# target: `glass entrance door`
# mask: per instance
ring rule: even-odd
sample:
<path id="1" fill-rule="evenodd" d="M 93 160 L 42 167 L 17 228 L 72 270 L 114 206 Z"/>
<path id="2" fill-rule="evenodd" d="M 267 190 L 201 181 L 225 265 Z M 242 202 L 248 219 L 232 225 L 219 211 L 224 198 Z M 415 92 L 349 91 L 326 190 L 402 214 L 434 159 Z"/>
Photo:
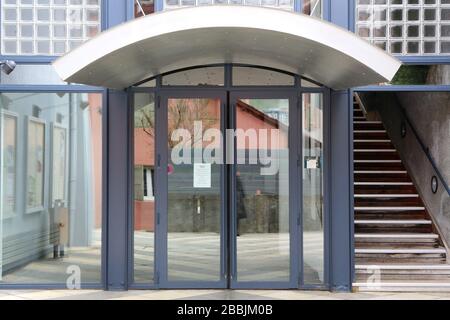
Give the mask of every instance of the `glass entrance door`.
<path id="1" fill-rule="evenodd" d="M 155 177 L 156 219 L 155 266 L 157 283 L 160 288 L 280 288 L 318 287 L 326 285 L 326 218 L 323 197 L 324 193 L 323 172 L 324 167 L 322 93 L 297 95 L 292 91 L 275 90 L 246 92 L 242 90 L 229 92 L 217 90 L 189 91 L 168 90 L 162 93 L 155 120 L 157 136 L 156 142 Z"/>
<path id="2" fill-rule="evenodd" d="M 231 193 L 233 205 L 230 211 L 231 281 L 231 288 L 292 288 L 298 286 L 297 261 L 293 258 L 298 256 L 292 241 L 297 238 L 297 230 L 292 226 L 296 219 L 295 188 L 294 184 L 296 172 L 296 159 L 297 147 L 291 138 L 296 132 L 296 120 L 295 98 L 288 95 L 250 92 L 231 94 L 234 134 L 234 163 L 231 167 Z"/>
<path id="3" fill-rule="evenodd" d="M 162 236 L 162 264 L 159 269 L 162 270 L 161 287 L 197 287 L 218 288 L 226 286 L 225 244 L 224 232 L 225 224 L 224 203 L 225 205 L 224 186 L 225 181 L 223 161 L 224 151 L 222 145 L 224 95 L 220 93 L 214 93 L 202 95 L 183 94 L 178 92 L 164 97 L 162 105 L 163 124 L 162 131 L 167 138 L 160 142 L 159 150 L 163 150 L 159 159 L 158 174 L 164 185 L 162 200 L 158 208 L 165 215 L 160 215 Z"/>

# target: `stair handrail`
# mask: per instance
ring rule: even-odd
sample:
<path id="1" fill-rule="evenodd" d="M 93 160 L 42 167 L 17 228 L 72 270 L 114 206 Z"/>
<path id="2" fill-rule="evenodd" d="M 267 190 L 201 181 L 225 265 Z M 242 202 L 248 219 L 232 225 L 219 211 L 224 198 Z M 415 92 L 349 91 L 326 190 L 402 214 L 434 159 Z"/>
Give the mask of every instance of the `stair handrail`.
<path id="1" fill-rule="evenodd" d="M 424 152 L 433 168 L 436 174 L 441 181 L 442 184 L 444 188 L 447 192 L 450 197 L 450 188 L 444 177 L 437 166 L 436 162 L 431 154 L 429 149 L 425 144 L 421 138 L 415 127 L 412 123 L 403 106 L 402 107 L 398 100 L 397 99 L 397 104 L 401 112 L 404 119 L 407 123 L 421 147 L 423 152 Z"/>
<path id="2" fill-rule="evenodd" d="M 354 94 L 356 99 L 362 110 L 364 115 L 367 115 L 367 110 L 363 102 L 358 93 L 356 93 Z"/>

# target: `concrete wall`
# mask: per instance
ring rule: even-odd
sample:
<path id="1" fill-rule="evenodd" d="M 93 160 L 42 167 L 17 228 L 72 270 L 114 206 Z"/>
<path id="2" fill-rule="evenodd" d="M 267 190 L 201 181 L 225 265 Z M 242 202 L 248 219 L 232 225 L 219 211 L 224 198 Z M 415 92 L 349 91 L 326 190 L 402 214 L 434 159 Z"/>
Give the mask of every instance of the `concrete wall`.
<path id="1" fill-rule="evenodd" d="M 429 150 L 438 167 L 448 184 L 450 180 L 450 92 L 400 92 L 398 93 L 371 93 L 361 94 L 364 104 L 368 108 L 372 118 L 376 118 L 373 112 L 378 112 L 388 132 L 415 184 L 429 212 L 432 216 L 447 243 L 450 244 L 450 197 L 439 180 L 440 186 L 437 193 L 433 194 L 431 190 L 431 177 L 436 174 L 428 159 L 416 139 L 411 129 L 408 125 L 405 139 L 401 137 L 401 124 L 403 117 L 400 106 L 404 108 L 406 114 L 422 140 Z M 441 75 L 450 75 L 447 70 L 443 67 Z"/>

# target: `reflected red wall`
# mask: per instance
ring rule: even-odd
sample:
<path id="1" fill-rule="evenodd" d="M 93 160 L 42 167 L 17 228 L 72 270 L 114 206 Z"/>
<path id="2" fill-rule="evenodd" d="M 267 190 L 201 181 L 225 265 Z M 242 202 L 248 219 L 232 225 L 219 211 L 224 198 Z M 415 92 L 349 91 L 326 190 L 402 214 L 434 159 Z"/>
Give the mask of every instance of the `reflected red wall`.
<path id="1" fill-rule="evenodd" d="M 88 94 L 89 112 L 90 116 L 91 138 L 92 151 L 91 149 L 92 158 L 93 186 L 94 198 L 94 208 L 95 212 L 94 217 L 94 222 L 95 228 L 101 228 L 102 224 L 102 95 L 97 93 L 93 94 Z"/>
<path id="2" fill-rule="evenodd" d="M 268 129 L 268 136 L 264 137 L 262 141 L 258 141 L 256 148 L 260 144 L 269 148 L 287 148 L 288 144 L 288 127 L 280 123 L 275 119 L 269 117 L 263 113 L 243 102 L 239 102 L 237 110 L 238 127 L 245 130 L 250 129 L 264 129 Z M 154 166 L 154 137 L 140 128 L 136 128 L 134 132 L 135 145 L 134 156 L 134 161 L 136 166 Z M 154 231 L 154 201 L 146 201 L 134 200 L 134 226 L 135 230 L 146 231 L 150 232 Z M 208 106 L 214 112 L 210 113 L 217 119 L 219 119 L 220 101 L 212 100 Z M 277 141 L 278 146 L 271 146 L 271 138 L 270 134 L 276 134 L 275 140 Z M 237 148 L 249 148 L 250 146 L 247 141 L 247 144 L 238 145 Z M 270 132 L 271 129 L 279 129 L 279 131 Z M 203 145 L 210 145 L 209 141 Z M 214 125 L 211 127 L 219 127 Z"/>

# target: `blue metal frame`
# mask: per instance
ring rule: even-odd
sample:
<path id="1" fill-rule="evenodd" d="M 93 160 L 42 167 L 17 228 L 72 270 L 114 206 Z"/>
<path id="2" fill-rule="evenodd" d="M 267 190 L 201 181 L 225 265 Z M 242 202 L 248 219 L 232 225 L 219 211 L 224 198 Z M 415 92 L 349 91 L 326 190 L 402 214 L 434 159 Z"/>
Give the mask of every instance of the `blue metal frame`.
<path id="1" fill-rule="evenodd" d="M 231 184 L 230 193 L 231 197 L 230 224 L 230 242 L 231 252 L 230 256 L 231 264 L 231 279 L 230 288 L 234 289 L 263 288 L 281 289 L 298 288 L 299 282 L 299 262 L 296 258 L 302 259 L 299 254 L 299 247 L 302 242 L 298 233 L 298 226 L 297 221 L 301 221 L 301 215 L 298 202 L 300 198 L 295 196 L 298 194 L 298 170 L 298 158 L 299 150 L 294 138 L 299 130 L 294 130 L 302 123 L 298 121 L 298 94 L 296 89 L 279 90 L 270 86 L 268 87 L 261 87 L 250 90 L 231 91 L 229 105 L 231 109 L 231 121 L 230 125 L 231 129 L 236 129 L 237 125 L 236 112 L 237 99 L 288 99 L 290 119 L 289 130 L 289 215 L 290 245 L 290 256 L 289 267 L 290 273 L 289 280 L 284 282 L 276 281 L 265 281 L 262 279 L 258 281 L 240 281 L 237 268 L 237 231 L 236 186 L 237 156 L 236 143 L 234 143 L 234 163 L 231 167 Z"/>
<path id="2" fill-rule="evenodd" d="M 324 87 L 314 88 L 300 87 L 300 76 L 289 74 L 295 77 L 294 86 L 232 86 L 232 64 L 220 65 L 225 67 L 224 77 L 224 86 L 162 86 L 162 75 L 152 77 L 156 82 L 156 87 L 131 87 L 129 93 L 144 93 L 155 94 L 156 104 L 156 131 L 163 137 L 167 137 L 167 99 L 173 97 L 216 97 L 224 92 L 228 92 L 229 97 L 228 101 L 222 108 L 222 128 L 225 128 L 226 116 L 230 117 L 228 121 L 231 127 L 235 126 L 233 103 L 233 98 L 245 96 L 274 98 L 272 97 L 290 97 L 290 112 L 292 113 L 293 127 L 297 127 L 297 132 L 290 130 L 290 140 L 299 142 L 295 146 L 291 146 L 290 160 L 291 166 L 290 175 L 299 179 L 290 179 L 290 195 L 291 265 L 291 277 L 289 283 L 269 282 L 243 282 L 231 281 L 229 285 L 233 288 L 271 288 L 330 289 L 331 269 L 331 250 L 330 246 L 331 212 L 330 200 L 331 196 L 331 142 L 330 138 L 331 132 L 329 128 L 331 122 L 330 109 L 330 90 Z M 324 273 L 325 280 L 322 285 L 315 285 L 305 284 L 303 280 L 302 263 L 302 207 L 300 197 L 295 197 L 294 194 L 301 194 L 302 185 L 300 181 L 302 169 L 296 165 L 301 156 L 302 140 L 297 138 L 302 135 L 301 122 L 301 114 L 302 110 L 301 101 L 303 93 L 322 93 L 324 97 L 324 174 Z M 224 282 L 201 282 L 187 281 L 169 282 L 165 273 L 167 269 L 167 219 L 163 213 L 167 211 L 167 177 L 165 168 L 168 160 L 166 150 L 167 144 L 164 138 L 156 140 L 156 153 L 160 161 L 156 174 L 156 205 L 155 224 L 156 228 L 155 255 L 154 256 L 156 283 L 134 283 L 131 274 L 134 267 L 132 261 L 132 244 L 133 230 L 131 200 L 129 205 L 128 254 L 129 259 L 128 268 L 128 276 L 129 288 L 138 289 L 177 288 L 211 288 L 224 287 Z M 231 216 L 235 217 L 233 179 L 228 182 L 223 178 L 224 185 L 223 196 L 228 198 L 223 201 L 222 212 L 231 211 Z M 227 241 L 227 236 L 235 240 L 236 230 L 228 224 L 222 224 L 223 241 Z M 132 172 L 129 167 L 129 190 L 133 190 Z M 222 270 L 227 256 L 228 252 L 222 251 Z M 236 268 L 233 262 L 228 271 L 235 275 Z M 133 162 L 131 148 L 129 154 L 130 167 Z M 183 70 L 194 69 L 208 66 L 194 66 Z M 231 241 L 231 253 L 235 247 L 234 241 Z M 221 175 L 226 176 L 225 166 Z M 132 145 L 131 131 L 129 141 Z M 233 165 L 230 176 L 233 177 Z M 179 72 L 179 69 L 168 74 Z M 296 223 L 300 217 L 300 224 Z M 236 66 L 249 66 L 240 64 Z M 132 121 L 129 121 L 131 127 Z"/>
<path id="3" fill-rule="evenodd" d="M 220 228 L 221 232 L 220 239 L 220 260 L 219 281 L 195 281 L 191 280 L 185 281 L 171 281 L 168 276 L 168 214 L 168 184 L 167 167 L 169 162 L 168 155 L 168 146 L 165 137 L 167 137 L 168 99 L 185 98 L 205 98 L 220 99 L 221 129 L 225 133 L 224 120 L 226 113 L 226 103 L 227 99 L 225 91 L 218 88 L 215 90 L 202 90 L 202 88 L 183 90 L 176 88 L 166 88 L 161 90 L 158 94 L 160 101 L 160 107 L 156 108 L 160 111 L 160 116 L 157 116 L 160 121 L 158 126 L 161 139 L 157 139 L 157 179 L 159 191 L 158 195 L 160 198 L 157 204 L 157 219 L 155 226 L 159 228 L 155 246 L 159 252 L 155 258 L 159 258 L 160 262 L 159 275 L 159 287 L 168 288 L 225 288 L 227 282 L 225 261 L 226 263 L 226 236 L 227 232 L 226 221 L 226 209 L 224 205 L 226 201 L 226 183 L 225 166 L 221 167 L 221 186 L 220 190 L 221 196 Z"/>

